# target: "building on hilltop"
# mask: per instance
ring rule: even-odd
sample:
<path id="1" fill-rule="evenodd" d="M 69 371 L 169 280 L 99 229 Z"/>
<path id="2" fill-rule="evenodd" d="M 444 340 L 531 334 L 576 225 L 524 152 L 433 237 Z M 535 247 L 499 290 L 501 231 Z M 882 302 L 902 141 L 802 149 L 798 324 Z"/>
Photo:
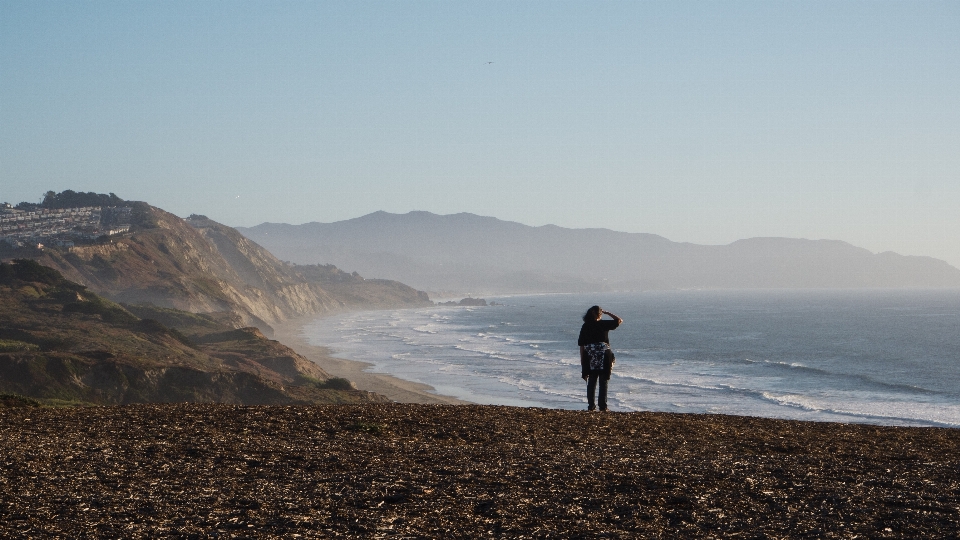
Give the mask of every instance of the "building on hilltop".
<path id="1" fill-rule="evenodd" d="M 132 214 L 132 207 L 88 207 L 17 209 L 5 203 L 0 209 L 0 239 L 12 246 L 19 247 L 25 244 L 38 245 L 44 242 L 48 244 L 62 246 L 72 245 L 78 240 L 91 241 L 103 236 L 111 236 L 129 232 Z"/>

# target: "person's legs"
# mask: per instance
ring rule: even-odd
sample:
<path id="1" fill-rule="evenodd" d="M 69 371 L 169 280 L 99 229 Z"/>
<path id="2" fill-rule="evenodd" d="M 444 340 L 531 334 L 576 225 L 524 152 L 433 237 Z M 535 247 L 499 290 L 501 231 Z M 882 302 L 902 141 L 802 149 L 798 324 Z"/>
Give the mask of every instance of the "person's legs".
<path id="1" fill-rule="evenodd" d="M 598 378 L 598 374 L 594 373 L 590 373 L 588 377 L 587 386 L 588 410 L 592 411 L 596 409 L 595 400 L 595 394 Z M 605 387 L 605 383 L 600 383 L 603 384 Z"/>
<path id="2" fill-rule="evenodd" d="M 602 374 L 599 378 L 599 388 L 598 403 L 600 411 L 607 411 L 607 391 L 608 381 Z"/>

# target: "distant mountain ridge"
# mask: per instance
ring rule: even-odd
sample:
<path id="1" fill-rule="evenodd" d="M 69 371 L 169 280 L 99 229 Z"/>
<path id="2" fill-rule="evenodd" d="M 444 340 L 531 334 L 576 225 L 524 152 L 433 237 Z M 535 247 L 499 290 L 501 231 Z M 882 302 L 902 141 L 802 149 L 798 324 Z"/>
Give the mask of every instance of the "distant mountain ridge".
<path id="1" fill-rule="evenodd" d="M 341 222 L 294 225 L 267 223 L 237 230 L 282 259 L 301 264 L 326 263 L 357 272 L 398 280 L 420 289 L 436 291 L 481 292 L 582 292 L 608 290 L 779 288 L 859 288 L 960 287 L 960 271 L 940 260 L 929 257 L 904 256 L 890 252 L 877 254 L 841 241 L 780 238 L 752 238 L 718 246 L 674 242 L 654 234 L 618 232 L 606 229 L 571 229 L 550 225 L 535 227 L 472 214 L 437 215 L 427 212 L 393 214 L 381 211 Z"/>

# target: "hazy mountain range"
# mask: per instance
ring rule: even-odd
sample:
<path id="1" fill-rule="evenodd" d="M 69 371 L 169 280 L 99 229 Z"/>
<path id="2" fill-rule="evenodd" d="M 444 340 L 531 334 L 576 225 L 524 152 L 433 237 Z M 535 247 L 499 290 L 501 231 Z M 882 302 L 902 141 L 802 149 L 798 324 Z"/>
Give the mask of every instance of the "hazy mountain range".
<path id="1" fill-rule="evenodd" d="M 708 288 L 859 288 L 960 287 L 960 271 L 941 260 L 886 252 L 877 254 L 841 241 L 780 238 L 752 238 L 718 246 L 674 242 L 653 234 L 617 232 L 605 229 L 571 229 L 550 225 L 535 227 L 472 214 L 438 215 L 427 212 L 393 214 L 381 211 L 347 221 L 296 225 L 269 223 L 237 230 L 281 259 L 301 264 L 333 264 L 348 271 L 400 281 L 419 289 L 441 292 L 560 292 Z"/>

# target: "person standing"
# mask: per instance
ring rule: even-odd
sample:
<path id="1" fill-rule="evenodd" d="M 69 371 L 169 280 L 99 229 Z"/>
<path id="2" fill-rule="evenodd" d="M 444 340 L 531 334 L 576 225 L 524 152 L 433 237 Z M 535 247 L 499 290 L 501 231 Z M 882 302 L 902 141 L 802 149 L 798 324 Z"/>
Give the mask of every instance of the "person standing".
<path id="1" fill-rule="evenodd" d="M 608 332 L 617 328 L 622 323 L 623 319 L 609 312 L 602 310 L 600 306 L 595 305 L 589 308 L 583 317 L 583 321 L 578 340 L 581 356 L 581 367 L 582 377 L 587 383 L 588 410 L 593 411 L 599 406 L 600 411 L 607 411 L 607 383 L 610 377 L 613 358 L 610 348 Z M 595 393 L 599 381 L 599 399 L 595 402 Z M 604 314 L 609 315 L 612 319 L 602 320 Z"/>

